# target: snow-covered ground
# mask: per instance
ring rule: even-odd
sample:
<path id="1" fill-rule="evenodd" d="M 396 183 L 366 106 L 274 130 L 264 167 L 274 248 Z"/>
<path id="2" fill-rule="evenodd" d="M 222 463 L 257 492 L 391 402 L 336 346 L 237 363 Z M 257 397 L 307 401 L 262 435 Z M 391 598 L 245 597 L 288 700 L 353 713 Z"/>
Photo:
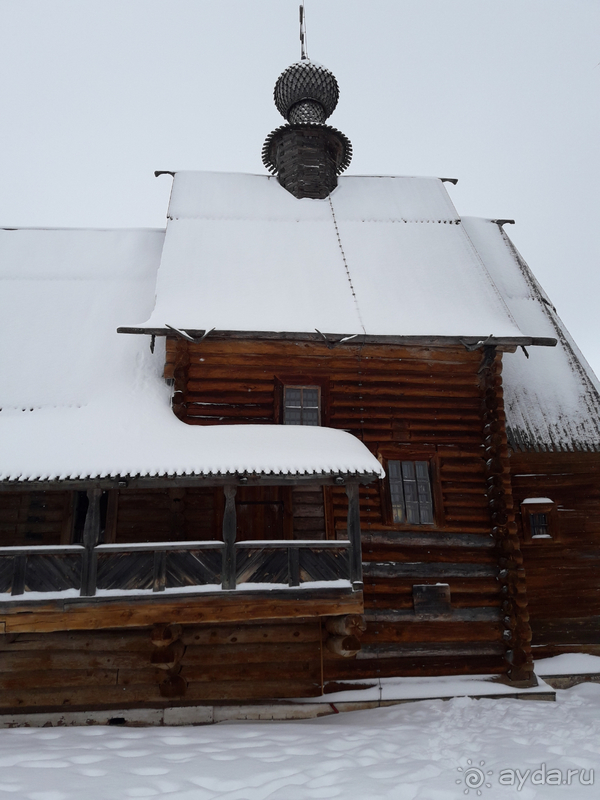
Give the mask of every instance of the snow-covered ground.
<path id="1" fill-rule="evenodd" d="M 457 698 L 448 701 L 430 700 L 309 720 L 289 722 L 236 722 L 194 727 L 115 728 L 109 727 L 18 728 L 0 731 L 0 797 L 28 800 L 130 800 L 134 798 L 164 798 L 170 800 L 296 800 L 334 798 L 349 800 L 373 800 L 377 798 L 443 800 L 464 796 L 496 798 L 558 798 L 565 800 L 596 797 L 595 780 L 600 786 L 600 685 L 588 683 L 557 693 L 557 702 Z"/>

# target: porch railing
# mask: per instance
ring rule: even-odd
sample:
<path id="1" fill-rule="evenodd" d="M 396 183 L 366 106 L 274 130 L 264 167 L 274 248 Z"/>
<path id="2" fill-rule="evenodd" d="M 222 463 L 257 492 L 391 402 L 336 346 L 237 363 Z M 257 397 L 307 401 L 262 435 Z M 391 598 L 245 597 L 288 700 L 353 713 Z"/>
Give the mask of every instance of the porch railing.
<path id="1" fill-rule="evenodd" d="M 200 587 L 233 590 L 240 586 L 250 587 L 262 584 L 286 584 L 292 588 L 308 582 L 350 581 L 354 590 L 362 589 L 362 564 L 358 510 L 358 486 L 349 485 L 348 540 L 236 540 L 235 486 L 225 486 L 225 509 L 223 523 L 223 540 L 116 544 L 98 544 L 100 532 L 99 490 L 89 490 L 89 506 L 83 533 L 83 544 L 55 546 L 0 547 L 0 593 L 18 597 L 34 592 L 44 593 L 73 590 L 85 598 L 106 592 L 125 593 L 139 591 L 191 591 Z"/>

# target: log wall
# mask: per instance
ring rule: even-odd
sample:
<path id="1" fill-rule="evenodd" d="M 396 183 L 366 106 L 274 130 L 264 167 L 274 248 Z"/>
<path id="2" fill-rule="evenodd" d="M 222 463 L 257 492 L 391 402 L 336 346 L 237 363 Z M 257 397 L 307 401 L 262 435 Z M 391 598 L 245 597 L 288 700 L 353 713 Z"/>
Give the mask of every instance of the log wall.
<path id="1" fill-rule="evenodd" d="M 360 488 L 366 628 L 357 657 L 344 657 L 324 645 L 320 620 L 183 627 L 177 662 L 166 671 L 149 662 L 149 630 L 34 634 L 22 633 L 3 637 L 0 672 L 6 681 L 5 707 L 70 705 L 76 707 L 162 704 L 167 694 L 174 703 L 311 695 L 334 690 L 341 680 L 395 676 L 454 674 L 510 674 L 515 651 L 527 658 L 528 622 L 522 611 L 526 596 L 509 479 L 501 388 L 501 358 L 491 350 L 470 352 L 463 348 L 426 348 L 370 345 L 330 348 L 324 344 L 206 340 L 200 344 L 168 339 L 165 376 L 174 380 L 173 410 L 187 424 L 281 424 L 284 385 L 317 385 L 321 388 L 322 424 L 348 430 L 364 442 L 384 463 L 389 459 L 428 461 L 430 467 L 435 517 L 434 525 L 401 525 L 393 523 L 386 481 Z M 222 497 L 204 489 L 144 493 L 122 490 L 107 517 L 107 527 L 118 540 L 221 538 Z M 240 489 L 237 498 L 239 519 L 277 538 L 346 538 L 347 500 L 344 489 L 305 486 L 291 489 Z M 450 606 L 429 614 L 415 613 L 415 586 L 449 584 Z M 111 662 L 91 654 L 113 650 L 127 653 L 123 661 Z M 43 671 L 52 685 L 34 683 Z M 37 652 L 30 662 L 20 652 Z"/>
<path id="2" fill-rule="evenodd" d="M 464 350 L 371 345 L 328 348 L 326 344 L 205 340 L 197 345 L 169 338 L 165 376 L 174 381 L 174 412 L 187 424 L 280 424 L 284 385 L 316 385 L 321 388 L 322 424 L 347 430 L 363 441 L 384 463 L 387 458 L 429 461 L 435 505 L 435 526 L 400 526 L 392 522 L 385 482 L 361 487 L 360 499 L 365 579 L 365 608 L 369 622 L 364 648 L 357 660 L 325 655 L 325 680 L 368 676 L 505 672 L 510 668 L 504 657 L 507 652 L 498 565 L 501 554 L 492 536 L 483 441 L 485 388 L 481 374 L 482 353 Z M 451 618 L 414 625 L 413 584 L 449 582 L 452 601 Z M 344 490 L 325 490 L 326 536 L 345 537 L 347 502 Z M 497 357 L 497 374 L 502 370 Z"/>
<path id="3" fill-rule="evenodd" d="M 319 619 L 290 621 L 275 620 L 265 623 L 211 626 L 176 626 L 175 639 L 166 646 L 157 647 L 152 628 L 118 630 L 12 634 L 0 636 L 0 711 L 87 710 L 129 707 L 163 707 L 174 704 L 194 705 L 206 702 L 306 696 L 317 696 L 322 693 L 321 624 Z"/>
<path id="4" fill-rule="evenodd" d="M 565 453 L 512 453 L 510 461 L 514 496 L 517 509 L 525 498 L 547 497 L 555 502 L 557 509 L 556 520 L 551 539 L 535 539 L 521 544 L 526 571 L 534 650 L 537 657 L 575 651 L 600 655 L 600 508 L 600 454 L 587 452 Z M 517 517 L 521 536 L 526 537 L 520 512 Z"/>

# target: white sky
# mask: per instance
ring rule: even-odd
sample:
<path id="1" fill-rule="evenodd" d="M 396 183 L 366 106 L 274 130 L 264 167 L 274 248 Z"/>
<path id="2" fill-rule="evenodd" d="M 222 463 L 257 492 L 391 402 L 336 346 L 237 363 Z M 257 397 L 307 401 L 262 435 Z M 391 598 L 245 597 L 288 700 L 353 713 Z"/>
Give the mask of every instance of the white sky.
<path id="1" fill-rule="evenodd" d="M 434 175 L 460 178 L 450 192 L 460 214 L 517 219 L 508 232 L 544 286 L 596 371 L 600 373 L 599 324 L 596 309 L 600 292 L 598 201 L 599 167 L 600 2 L 594 0 L 350 0 L 306 0 L 309 55 L 330 67 L 340 82 L 341 100 L 330 122 L 351 138 L 355 155 L 348 174 Z M 266 134 L 283 122 L 272 102 L 272 88 L 279 73 L 299 56 L 297 0 L 0 0 L 0 226 L 164 227 L 171 179 L 153 177 L 154 169 L 195 169 L 264 173 L 259 154 Z"/>

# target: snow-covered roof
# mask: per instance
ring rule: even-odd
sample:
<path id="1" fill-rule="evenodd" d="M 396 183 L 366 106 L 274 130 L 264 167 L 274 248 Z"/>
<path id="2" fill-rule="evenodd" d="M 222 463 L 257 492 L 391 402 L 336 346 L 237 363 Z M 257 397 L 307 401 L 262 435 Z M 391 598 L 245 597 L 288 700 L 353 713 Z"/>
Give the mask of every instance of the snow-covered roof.
<path id="1" fill-rule="evenodd" d="M 263 332 L 365 334 L 372 336 L 481 337 L 520 339 L 538 335 L 535 328 L 522 330 L 487 272 L 484 262 L 466 234 L 442 181 L 436 178 L 342 177 L 329 200 L 297 199 L 283 189 L 274 177 L 220 173 L 178 172 L 174 178 L 165 243 L 158 275 L 156 304 L 149 318 L 131 319 L 124 329 L 165 331 L 167 324 L 180 329 Z"/>
<path id="2" fill-rule="evenodd" d="M 535 347 L 504 356 L 503 381 L 509 443 L 514 450 L 541 450 L 558 451 L 589 450 L 600 451 L 600 383 L 559 317 L 552 303 L 503 229 L 492 221 L 473 218 L 462 218 L 462 225 L 478 252 L 516 322 L 522 330 L 537 330 L 542 337 L 553 337 L 559 341 L 555 348 Z"/>
<path id="3" fill-rule="evenodd" d="M 269 177 L 181 173 L 176 176 L 166 239 L 163 230 L 0 230 L 0 326 L 3 330 L 0 362 L 0 480 L 81 479 L 104 476 L 208 475 L 247 472 L 270 474 L 381 474 L 381 467 L 360 441 L 341 431 L 290 426 L 188 426 L 177 419 L 170 409 L 170 389 L 163 382 L 164 340 L 160 336 L 151 354 L 148 337 L 118 335 L 117 327 L 128 321 L 149 320 L 145 327 L 265 331 L 359 334 L 485 337 L 491 334 L 518 343 L 525 336 L 558 338 L 558 348 L 536 347 L 505 356 L 505 395 L 512 446 L 545 449 L 600 449 L 599 385 L 537 283 L 499 226 L 486 220 L 460 219 L 438 179 L 344 178 L 332 198 L 335 222 L 328 201 L 296 200 Z"/>
<path id="4" fill-rule="evenodd" d="M 344 431 L 296 426 L 189 426 L 177 419 L 170 408 L 170 391 L 161 376 L 164 363 L 164 342 L 152 355 L 147 337 L 120 336 L 115 330 L 124 317 L 148 314 L 152 308 L 156 275 L 165 233 L 159 230 L 0 230 L 0 324 L 3 330 L 0 358 L 0 479 L 6 481 L 102 478 L 117 476 L 210 475 L 246 472 L 269 474 L 382 474 L 382 467 L 359 440 Z"/>

